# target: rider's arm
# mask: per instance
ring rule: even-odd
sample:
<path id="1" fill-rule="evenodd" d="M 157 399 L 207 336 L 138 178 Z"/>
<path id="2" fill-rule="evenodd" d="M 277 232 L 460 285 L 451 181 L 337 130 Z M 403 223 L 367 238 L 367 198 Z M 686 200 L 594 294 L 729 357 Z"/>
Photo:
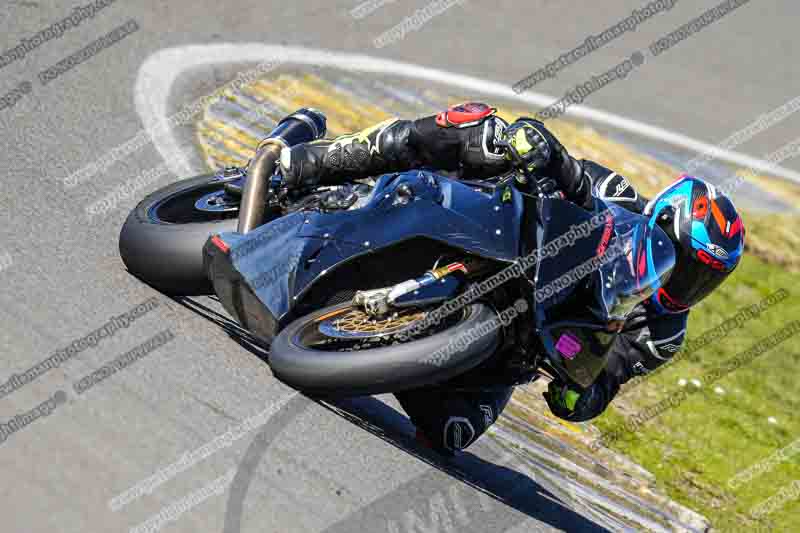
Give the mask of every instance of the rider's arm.
<path id="1" fill-rule="evenodd" d="M 631 183 L 623 176 L 590 160 L 582 160 L 581 163 L 585 177 L 586 185 L 591 190 L 593 195 L 606 201 L 615 203 L 627 209 L 637 213 L 642 213 L 647 203 L 645 199 L 641 197 Z"/>
<path id="2" fill-rule="evenodd" d="M 526 122 L 535 133 L 534 140 L 543 139 L 550 149 L 549 162 L 539 171 L 543 177 L 550 178 L 554 180 L 567 199 L 588 209 L 592 207 L 592 196 L 598 197 L 611 202 L 617 203 L 630 210 L 641 213 L 646 203 L 625 177 L 590 160 L 579 160 L 571 156 L 557 138 L 542 122 L 527 118 L 520 118 L 517 122 Z"/>
<path id="3" fill-rule="evenodd" d="M 633 378 L 651 372 L 669 361 L 681 348 L 685 339 L 688 313 L 678 314 L 666 314 L 644 320 L 641 325 L 619 335 L 609 354 L 609 358 L 605 369 L 591 386 L 583 390 L 576 390 L 572 397 L 578 399 L 571 405 L 565 405 L 563 400 L 569 397 L 570 386 L 562 384 L 548 392 L 548 403 L 553 413 L 562 418 L 572 421 L 586 421 L 600 415 L 607 407 L 618 393 L 621 386 Z"/>

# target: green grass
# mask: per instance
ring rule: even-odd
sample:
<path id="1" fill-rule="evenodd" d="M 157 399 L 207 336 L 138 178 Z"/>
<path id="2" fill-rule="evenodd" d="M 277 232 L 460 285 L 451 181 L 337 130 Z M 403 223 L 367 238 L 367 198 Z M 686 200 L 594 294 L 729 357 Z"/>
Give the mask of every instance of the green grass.
<path id="1" fill-rule="evenodd" d="M 778 531 L 800 531 L 800 499 L 792 501 L 759 521 L 748 516 L 750 509 L 800 477 L 800 454 L 733 491 L 726 484 L 731 477 L 800 437 L 800 338 L 799 334 L 709 386 L 704 382 L 701 391 L 691 395 L 680 405 L 646 424 L 635 434 L 627 433 L 610 447 L 624 453 L 653 473 L 671 498 L 709 517 L 715 528 L 725 531 L 751 530 L 761 526 Z M 626 414 L 651 405 L 676 389 L 679 379 L 700 379 L 713 368 L 800 317 L 800 276 L 787 269 L 787 263 L 777 264 L 751 254 L 746 256 L 732 278 L 693 312 L 690 319 L 689 338 L 694 338 L 734 314 L 743 306 L 755 303 L 782 287 L 789 291 L 790 296 L 738 330 L 676 363 L 642 384 L 620 400 Z M 604 433 L 620 426 L 625 418 L 613 407 L 595 422 Z M 761 244 L 774 238 L 757 224 Z M 795 251 L 784 248 L 783 254 L 793 263 Z M 725 390 L 723 395 L 713 392 L 716 385 Z M 777 419 L 777 424 L 768 423 L 769 416 Z M 788 243 L 771 242 L 775 246 Z"/>
<path id="2" fill-rule="evenodd" d="M 763 525 L 778 531 L 800 532 L 800 500 L 790 502 L 758 523 L 748 517 L 750 509 L 800 477 L 800 455 L 734 491 L 726 487 L 729 478 L 800 437 L 800 339 L 799 335 L 688 398 L 681 405 L 646 424 L 634 435 L 626 435 L 611 445 L 653 473 L 661 487 L 677 501 L 708 517 L 716 529 L 727 531 L 749 531 Z M 700 379 L 712 368 L 751 346 L 756 340 L 772 334 L 791 321 L 800 319 L 800 216 L 765 213 L 743 213 L 747 231 L 747 254 L 737 272 L 713 295 L 691 314 L 688 338 L 696 338 L 745 306 L 754 304 L 783 286 L 791 296 L 743 327 L 668 368 L 612 403 L 612 407 L 595 423 L 604 433 L 622 425 L 626 416 L 663 399 L 676 388 L 678 379 Z M 592 159 L 610 168 L 621 169 L 643 195 L 653 195 L 681 171 L 651 159 L 586 128 L 561 121 L 552 122 L 558 136 L 575 154 Z M 761 176 L 751 176 L 751 181 L 796 206 L 800 194 L 799 186 Z M 714 385 L 724 388 L 726 395 L 713 393 Z M 774 416 L 779 424 L 768 424 L 767 417 Z M 749 175 L 731 170 L 731 175 Z"/>

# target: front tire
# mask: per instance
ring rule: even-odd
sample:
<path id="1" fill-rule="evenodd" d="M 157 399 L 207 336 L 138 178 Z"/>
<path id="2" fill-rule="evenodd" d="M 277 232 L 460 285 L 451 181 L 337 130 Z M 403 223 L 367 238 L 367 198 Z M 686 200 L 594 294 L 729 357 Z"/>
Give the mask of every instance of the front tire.
<path id="1" fill-rule="evenodd" d="M 152 193 L 142 200 L 130 213 L 121 230 L 119 244 L 121 258 L 131 273 L 161 291 L 173 295 L 195 296 L 213 294 L 213 288 L 204 271 L 202 249 L 210 235 L 237 230 L 237 212 L 220 214 L 205 213 L 194 208 L 194 201 L 207 193 L 222 189 L 223 184 L 212 175 L 203 175 L 174 183 Z"/>
<path id="2" fill-rule="evenodd" d="M 309 394 L 342 397 L 396 392 L 443 382 L 476 366 L 492 355 L 500 345 L 500 330 L 496 328 L 484 335 L 468 335 L 471 329 L 496 317 L 495 311 L 483 303 L 470 304 L 460 311 L 461 315 L 444 329 L 425 337 L 375 348 L 359 349 L 355 351 L 330 351 L 309 346 L 314 338 L 320 334 L 314 331 L 322 321 L 352 307 L 349 303 L 324 308 L 292 322 L 273 341 L 268 361 L 276 377 L 290 386 Z M 455 352 L 446 351 L 450 342 L 458 337 L 471 339 L 468 345 Z M 443 357 L 434 356 L 438 350 L 447 355 Z"/>

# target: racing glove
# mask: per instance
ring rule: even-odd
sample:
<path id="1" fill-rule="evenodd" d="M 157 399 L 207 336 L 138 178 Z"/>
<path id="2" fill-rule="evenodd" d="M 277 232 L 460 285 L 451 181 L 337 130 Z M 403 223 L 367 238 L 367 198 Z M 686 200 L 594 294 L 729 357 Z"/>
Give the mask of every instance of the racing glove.
<path id="1" fill-rule="evenodd" d="M 583 389 L 573 384 L 566 384 L 557 380 L 551 381 L 548 386 L 548 390 L 543 393 L 545 399 L 552 413 L 556 416 L 565 420 L 575 422 L 582 422 L 594 418 L 603 412 L 610 401 L 605 381 L 606 377 L 604 371 L 590 387 Z"/>
<path id="2" fill-rule="evenodd" d="M 541 122 L 529 119 L 519 119 L 507 127 L 502 134 L 502 138 L 499 144 L 506 149 L 506 158 L 523 167 L 529 172 L 535 172 L 546 167 L 550 160 L 552 153 L 551 144 L 545 137 L 543 132 L 547 130 Z"/>
<path id="3" fill-rule="evenodd" d="M 530 163 L 528 170 L 535 171 L 541 176 L 545 176 L 553 179 L 564 193 L 567 199 L 583 206 L 587 207 L 591 205 L 591 180 L 585 173 L 581 162 L 572 157 L 551 131 L 540 121 L 522 116 L 509 126 L 506 130 L 507 134 L 505 140 L 505 144 L 511 144 L 523 160 Z M 521 151 L 525 152 L 524 156 Z"/>

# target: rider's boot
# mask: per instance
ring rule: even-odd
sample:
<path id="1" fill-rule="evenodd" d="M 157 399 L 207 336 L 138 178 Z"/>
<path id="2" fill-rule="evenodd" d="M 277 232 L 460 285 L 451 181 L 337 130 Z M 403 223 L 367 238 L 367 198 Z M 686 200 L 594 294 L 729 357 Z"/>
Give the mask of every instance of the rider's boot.
<path id="1" fill-rule="evenodd" d="M 410 170 L 419 164 L 409 146 L 409 138 L 412 132 L 413 122 L 405 120 L 390 119 L 354 134 L 344 135 L 332 140 L 321 140 L 282 149 L 280 165 L 285 185 L 290 188 L 307 186 L 336 184 L 387 172 Z"/>

